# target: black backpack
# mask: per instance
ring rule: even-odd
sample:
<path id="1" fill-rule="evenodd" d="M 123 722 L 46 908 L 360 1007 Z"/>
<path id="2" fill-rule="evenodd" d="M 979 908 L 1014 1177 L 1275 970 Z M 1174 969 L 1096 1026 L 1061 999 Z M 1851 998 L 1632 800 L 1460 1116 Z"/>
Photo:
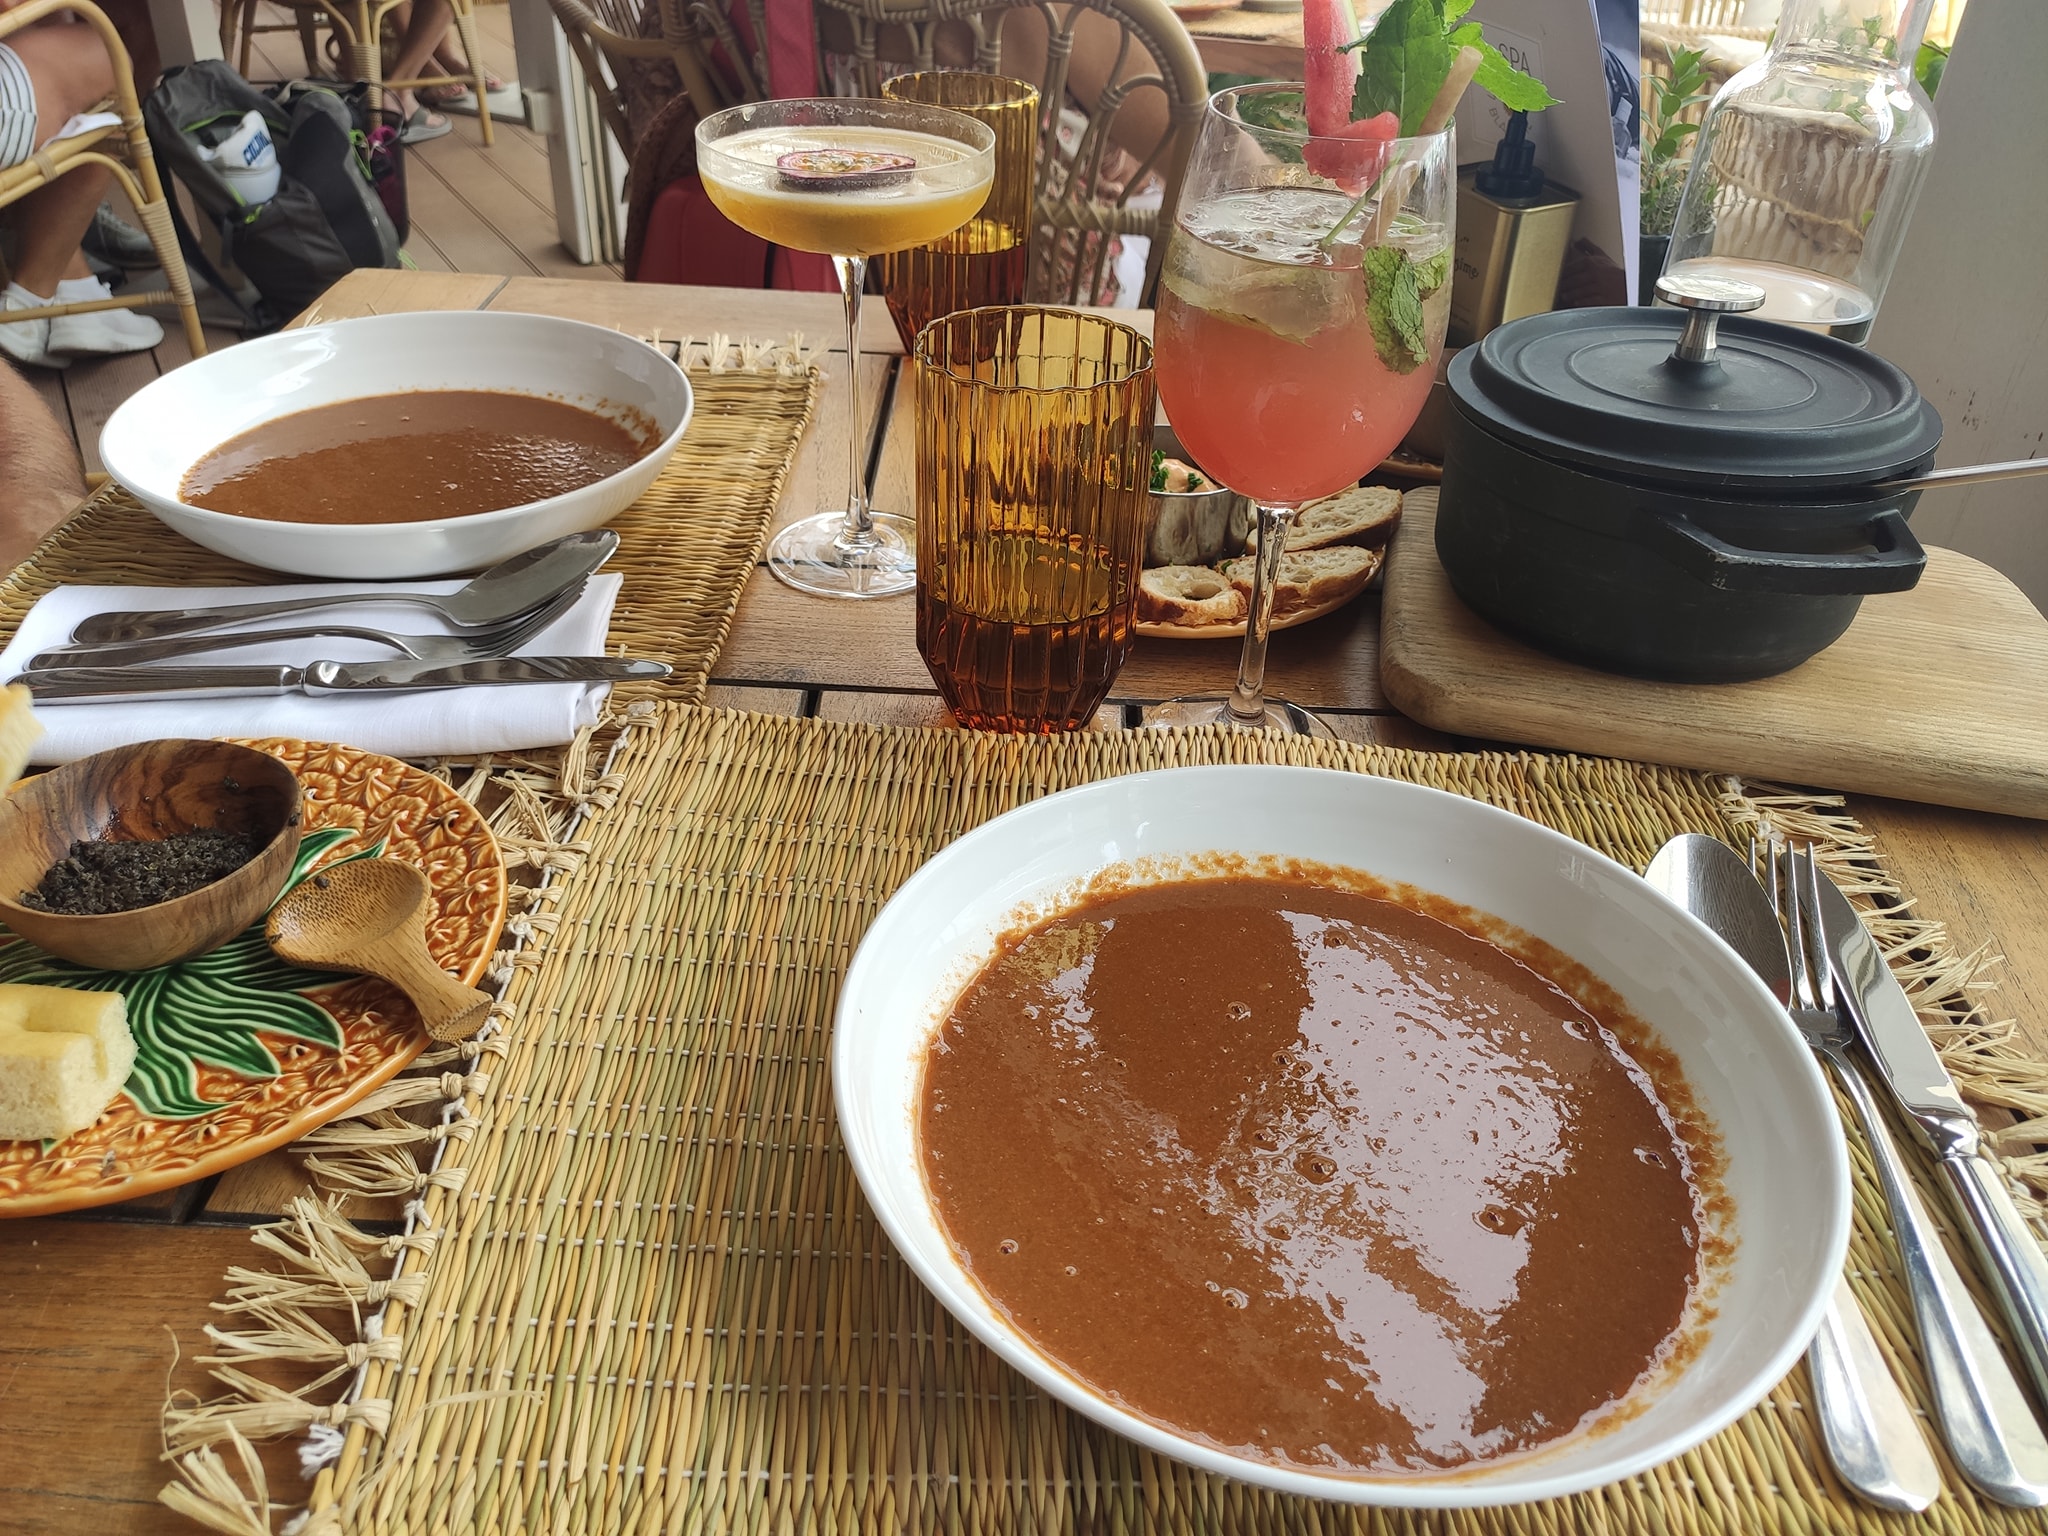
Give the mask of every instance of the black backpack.
<path id="1" fill-rule="evenodd" d="M 144 105 L 144 119 L 156 161 L 188 189 L 196 206 L 218 231 L 225 256 L 260 293 L 266 310 L 247 317 L 263 329 L 303 309 L 354 267 L 399 267 L 400 237 L 371 181 L 365 147 L 348 103 L 334 90 L 293 85 L 272 96 L 256 90 L 223 61 L 208 60 L 167 70 Z M 282 176 L 276 194 L 264 204 L 248 207 L 209 161 L 200 157 L 201 135 L 237 124 L 250 109 L 262 113 L 276 147 Z M 191 235 L 172 197 L 171 206 L 186 259 L 221 293 L 234 296 Z"/>

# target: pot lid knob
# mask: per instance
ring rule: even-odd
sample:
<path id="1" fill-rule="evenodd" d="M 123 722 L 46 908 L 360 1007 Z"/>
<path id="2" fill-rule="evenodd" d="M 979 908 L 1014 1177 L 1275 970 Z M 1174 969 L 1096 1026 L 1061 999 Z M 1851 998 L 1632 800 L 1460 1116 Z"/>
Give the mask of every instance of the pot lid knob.
<path id="1" fill-rule="evenodd" d="M 1700 365 L 1714 360 L 1717 348 L 1716 331 L 1721 314 L 1750 312 L 1761 307 L 1766 299 L 1765 289 L 1753 283 L 1708 274 L 1680 272 L 1661 275 L 1654 286 L 1658 299 L 1687 312 L 1685 325 L 1672 355 L 1676 360 Z"/>

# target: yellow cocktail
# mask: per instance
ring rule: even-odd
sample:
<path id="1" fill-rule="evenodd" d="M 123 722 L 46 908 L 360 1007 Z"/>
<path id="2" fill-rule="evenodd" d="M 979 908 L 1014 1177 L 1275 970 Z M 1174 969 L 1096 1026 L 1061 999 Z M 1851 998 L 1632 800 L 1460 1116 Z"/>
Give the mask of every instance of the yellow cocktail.
<path id="1" fill-rule="evenodd" d="M 789 248 L 838 256 L 870 256 L 928 243 L 961 228 L 982 208 L 992 180 L 993 160 L 956 140 L 910 130 L 875 127 L 863 129 L 752 129 L 720 140 L 717 155 L 700 159 L 699 170 L 710 199 L 735 223 L 773 243 Z"/>
<path id="2" fill-rule="evenodd" d="M 696 126 L 697 170 L 710 199 L 733 223 L 777 245 L 832 256 L 845 303 L 848 357 L 858 359 L 860 310 L 868 257 L 929 244 L 966 225 L 982 208 L 993 182 L 995 135 L 987 125 L 961 113 L 921 104 L 881 100 L 822 98 L 750 103 L 711 115 Z M 864 427 L 857 367 L 850 370 L 849 498 L 846 510 L 809 517 L 783 530 L 768 546 L 768 566 L 782 581 L 817 595 L 865 599 L 907 592 L 915 585 L 915 523 L 905 516 L 871 511 L 864 490 Z"/>

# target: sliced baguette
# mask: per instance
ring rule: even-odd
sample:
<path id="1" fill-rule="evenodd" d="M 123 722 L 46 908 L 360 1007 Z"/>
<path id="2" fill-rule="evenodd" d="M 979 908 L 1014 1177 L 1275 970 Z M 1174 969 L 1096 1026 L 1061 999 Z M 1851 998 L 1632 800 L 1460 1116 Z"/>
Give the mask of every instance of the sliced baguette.
<path id="1" fill-rule="evenodd" d="M 44 728 L 32 713 L 30 691 L 19 684 L 0 689 L 0 794 L 4 794 L 27 767 L 34 747 L 44 733 Z"/>
<path id="2" fill-rule="evenodd" d="M 1281 556 L 1280 579 L 1275 595 L 1274 612 L 1278 615 L 1348 600 L 1369 583 L 1383 562 L 1383 551 L 1334 546 L 1310 551 L 1289 550 Z M 1241 595 L 1248 610 L 1256 557 L 1247 556 L 1226 562 L 1221 571 Z"/>
<path id="3" fill-rule="evenodd" d="M 1216 568 L 1200 566 L 1163 566 L 1144 570 L 1141 574 L 1137 600 L 1138 621 L 1188 626 L 1203 626 L 1235 623 L 1246 617 L 1245 597 Z"/>
<path id="4" fill-rule="evenodd" d="M 1372 549 L 1386 546 L 1398 524 L 1403 506 L 1401 494 L 1385 486 L 1358 487 L 1304 506 L 1293 521 L 1286 546 L 1289 553 L 1338 546 Z M 1257 549 L 1256 529 L 1246 545 L 1251 552 Z"/>

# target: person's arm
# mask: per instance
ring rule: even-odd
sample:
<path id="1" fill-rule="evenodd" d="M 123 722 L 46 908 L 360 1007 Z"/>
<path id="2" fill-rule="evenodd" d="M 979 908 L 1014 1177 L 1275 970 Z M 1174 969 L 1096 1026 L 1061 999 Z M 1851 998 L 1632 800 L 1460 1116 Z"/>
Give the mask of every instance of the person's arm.
<path id="1" fill-rule="evenodd" d="M 85 486 L 70 435 L 47 408 L 39 395 L 9 364 L 0 361 L 0 570 L 10 569 L 26 557 L 43 535 L 63 520 L 85 496 Z"/>

